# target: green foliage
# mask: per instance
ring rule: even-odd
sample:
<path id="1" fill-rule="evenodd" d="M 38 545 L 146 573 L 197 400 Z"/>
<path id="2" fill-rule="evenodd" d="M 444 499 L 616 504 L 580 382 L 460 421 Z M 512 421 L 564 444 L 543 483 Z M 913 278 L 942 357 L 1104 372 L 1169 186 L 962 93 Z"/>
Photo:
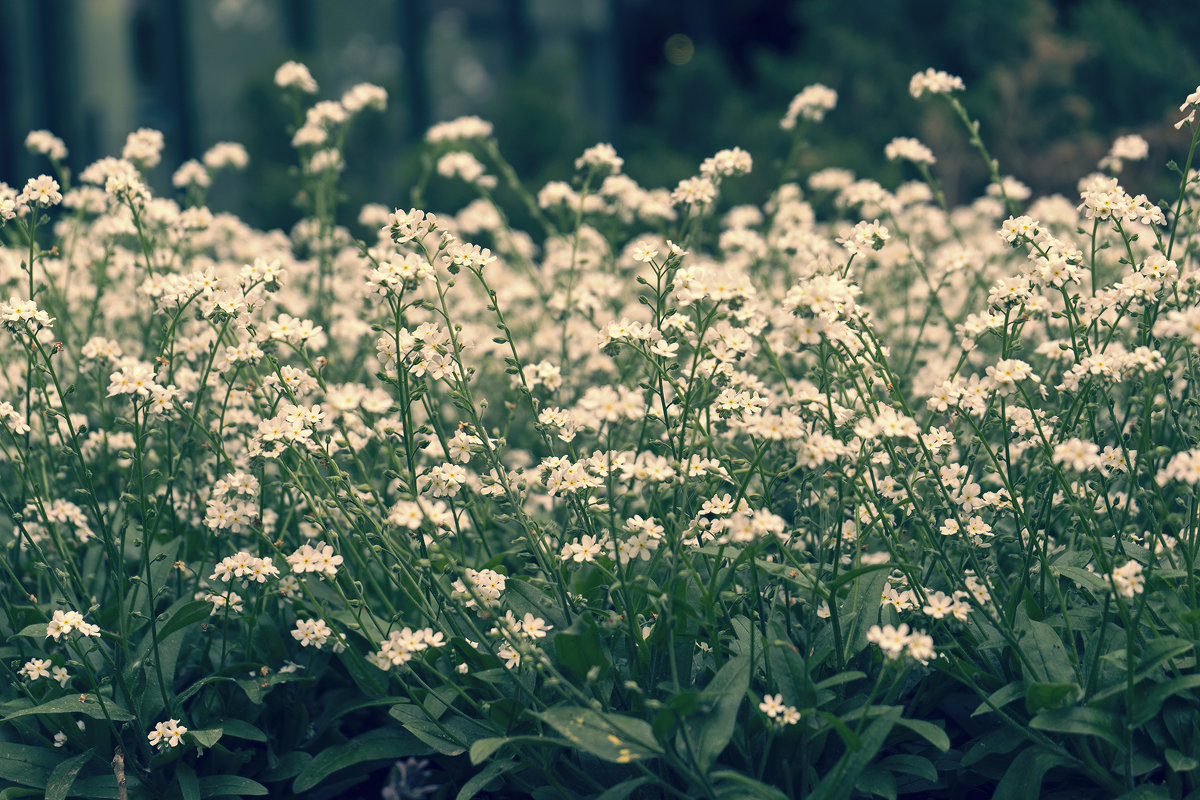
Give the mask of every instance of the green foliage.
<path id="1" fill-rule="evenodd" d="M 1173 208 L 1125 193 L 1115 179 L 1091 179 L 1081 200 L 1027 199 L 1002 173 L 950 74 L 917 73 L 910 94 L 932 98 L 981 158 L 989 196 L 952 209 L 919 143 L 893 143 L 923 180 L 892 191 L 817 168 L 809 133 L 835 99 L 819 87 L 799 96 L 783 186 L 742 185 L 758 205 L 735 205 L 749 155 L 723 150 L 673 193 L 634 185 L 610 147 L 585 150 L 573 181 L 529 192 L 482 120 L 462 119 L 432 130 L 413 187 L 417 197 L 444 180 L 473 203 L 453 218 L 367 207 L 355 232 L 339 227 L 339 158 L 352 157 L 346 105 L 308 106 L 299 66 L 291 68 L 305 221 L 290 234 L 264 233 L 203 210 L 203 185 L 187 189 L 184 208 L 146 195 L 136 165 L 102 163 L 59 213 L 46 177 L 19 194 L 0 187 L 4 226 L 0 404 L 1 534 L 0 796 L 168 798 L 346 796 L 665 798 L 1031 797 L 1061 793 L 1187 798 L 1200 791 L 1198 523 L 1197 272 L 1195 125 Z M 703 55 L 668 80 L 685 106 L 724 85 L 719 62 Z M 971 3 L 951 14 L 950 29 L 966 38 L 980 19 L 1004 32 L 1026 19 Z M 1000 36 L 963 61 L 1011 56 Z M 828 47 L 861 48 L 857 34 L 841 25 Z M 899 25 L 898 11 L 884 8 L 865 27 Z M 1105 159 L 1114 176 L 1136 152 Z"/>

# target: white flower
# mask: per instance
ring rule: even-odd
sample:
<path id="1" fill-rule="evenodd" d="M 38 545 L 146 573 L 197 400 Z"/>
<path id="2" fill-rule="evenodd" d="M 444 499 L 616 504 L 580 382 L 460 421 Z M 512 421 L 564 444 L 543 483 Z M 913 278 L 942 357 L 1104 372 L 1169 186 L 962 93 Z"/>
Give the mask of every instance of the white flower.
<path id="1" fill-rule="evenodd" d="M 891 161 L 903 159 L 918 164 L 933 165 L 936 160 L 931 150 L 917 139 L 904 137 L 899 137 L 892 140 L 885 148 L 885 155 Z"/>
<path id="2" fill-rule="evenodd" d="M 12 330 L 22 330 L 30 321 L 42 326 L 48 326 L 54 321 L 45 312 L 39 309 L 34 301 L 11 296 L 8 302 L 0 302 L 0 321 Z"/>
<path id="3" fill-rule="evenodd" d="M 659 252 L 654 244 L 644 239 L 636 242 L 633 255 L 634 260 L 641 262 L 651 262 L 657 257 Z"/>
<path id="4" fill-rule="evenodd" d="M 64 142 L 47 130 L 35 130 L 28 133 L 25 142 L 26 149 L 34 153 L 39 153 L 55 161 L 61 161 L 67 157 L 68 152 Z"/>
<path id="5" fill-rule="evenodd" d="M 673 203 L 699 207 L 703 207 L 711 204 L 716 197 L 717 192 L 716 187 L 710 179 L 702 176 L 682 180 L 670 196 Z"/>
<path id="6" fill-rule="evenodd" d="M 51 675 L 52 679 L 59 683 L 61 687 L 65 688 L 67 686 L 71 679 L 70 673 L 63 667 L 56 666 L 51 668 Z"/>
<path id="7" fill-rule="evenodd" d="M 1119 568 L 1114 569 L 1110 577 L 1118 592 L 1122 597 L 1131 598 L 1144 591 L 1145 578 L 1142 574 L 1143 569 L 1140 563 L 1133 561 L 1129 561 Z"/>
<path id="8" fill-rule="evenodd" d="M 492 124 L 476 116 L 465 116 L 454 120 L 436 124 L 427 131 L 425 138 L 428 143 L 435 144 L 450 141 L 470 139 L 485 139 L 491 136 L 493 131 Z"/>
<path id="9" fill-rule="evenodd" d="M 188 728 L 179 724 L 181 720 L 175 719 L 170 719 L 165 722 L 156 723 L 154 730 L 149 733 L 147 737 L 150 745 L 163 749 L 178 746 L 181 742 L 181 737 L 188 732 Z"/>
<path id="10" fill-rule="evenodd" d="M 58 641 L 60 637 L 73 631 L 87 637 L 100 637 L 100 626 L 87 623 L 80 612 L 56 610 L 50 622 L 47 626 L 46 638 L 52 638 Z"/>
<path id="11" fill-rule="evenodd" d="M 612 145 L 607 143 L 599 143 L 587 149 L 575 162 L 575 170 L 594 169 L 608 170 L 613 173 L 619 173 L 624 163 Z"/>
<path id="12" fill-rule="evenodd" d="M 520 654 L 512 646 L 504 645 L 497 649 L 497 654 L 500 658 L 505 659 L 505 667 L 511 669 L 519 667 L 521 658 Z"/>
<path id="13" fill-rule="evenodd" d="M 294 61 L 288 61 L 280 66 L 275 73 L 274 79 L 277 86 L 284 89 L 294 88 L 308 94 L 315 94 L 318 89 L 318 85 L 305 65 Z"/>
<path id="14" fill-rule="evenodd" d="M 780 127 L 785 130 L 791 130 L 795 128 L 798 119 L 802 118 L 820 122 L 824 117 L 827 111 L 832 110 L 836 105 L 838 96 L 836 91 L 822 84 L 817 83 L 806 87 L 793 98 L 785 115 L 780 123 Z"/>
<path id="15" fill-rule="evenodd" d="M 926 93 L 935 94 L 947 94 L 953 91 L 963 90 L 965 87 L 962 78 L 929 68 L 916 74 L 910 79 L 910 94 L 915 98 L 919 98 Z"/>
<path id="16" fill-rule="evenodd" d="M 469 568 L 465 570 L 466 580 L 456 580 L 452 585 L 457 594 L 470 595 L 473 591 L 486 605 L 493 606 L 498 605 L 506 584 L 506 576 L 489 569 L 485 569 L 477 571 Z M 476 606 L 475 597 L 470 597 L 465 604 L 468 608 Z M 466 583 L 470 583 L 471 591 L 467 588 Z"/>
<path id="17" fill-rule="evenodd" d="M 329 638 L 333 633 L 332 629 L 328 627 L 323 619 L 316 620 L 298 620 L 295 628 L 291 632 L 292 636 L 304 647 L 311 646 L 315 649 L 321 649 L 327 642 Z"/>
<path id="18" fill-rule="evenodd" d="M 43 659 L 34 658 L 25 663 L 18 672 L 32 682 L 44 677 L 48 678 L 52 676 L 49 668 L 50 662 Z"/>
<path id="19" fill-rule="evenodd" d="M 547 623 L 543 618 L 536 617 L 531 613 L 527 612 L 521 620 L 514 625 L 519 632 L 528 638 L 533 639 L 537 639 L 544 638 L 553 627 Z"/>
<path id="20" fill-rule="evenodd" d="M 328 577 L 335 577 L 337 569 L 343 562 L 343 557 L 334 554 L 332 546 L 319 542 L 315 546 L 304 544 L 286 559 L 293 573 L 298 574 L 309 572 L 318 573 Z"/>
<path id="21" fill-rule="evenodd" d="M 1094 468 L 1101 468 L 1103 463 L 1100 454 L 1100 449 L 1097 444 L 1076 438 L 1072 438 L 1054 446 L 1052 461 L 1058 465 L 1077 472 L 1084 472 Z"/>
<path id="22" fill-rule="evenodd" d="M 841 235 L 837 240 L 846 250 L 855 255 L 882 249 L 890 237 L 889 230 L 876 219 L 870 222 L 863 221 L 858 223 L 851 229 L 845 229 L 841 231 Z"/>
<path id="23" fill-rule="evenodd" d="M 885 655 L 892 660 L 898 659 L 903 653 L 909 639 L 909 626 L 902 623 L 899 627 L 874 625 L 867 632 L 867 641 L 878 645 Z"/>
<path id="24" fill-rule="evenodd" d="M 763 700 L 759 705 L 759 709 L 769 717 L 773 719 L 785 710 L 785 707 L 781 693 L 774 695 L 766 695 Z"/>
<path id="25" fill-rule="evenodd" d="M 17 199 L 17 204 L 29 207 L 36 205 L 45 207 L 60 204 L 63 199 L 58 182 L 49 176 L 41 174 L 39 177 L 30 179 Z"/>
<path id="26" fill-rule="evenodd" d="M 146 169 L 151 169 L 159 164 L 165 143 L 163 132 L 148 128 L 142 128 L 128 135 L 121 157 Z"/>
<path id="27" fill-rule="evenodd" d="M 342 97 L 341 104 L 347 111 L 356 112 L 366 108 L 382 111 L 386 109 L 387 99 L 387 91 L 378 85 L 367 83 L 360 83 L 347 90 Z"/>

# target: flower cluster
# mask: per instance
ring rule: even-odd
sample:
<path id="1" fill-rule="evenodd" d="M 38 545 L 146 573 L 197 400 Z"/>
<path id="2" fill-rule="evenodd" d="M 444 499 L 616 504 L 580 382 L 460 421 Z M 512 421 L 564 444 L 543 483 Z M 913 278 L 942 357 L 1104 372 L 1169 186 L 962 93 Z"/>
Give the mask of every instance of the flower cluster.
<path id="1" fill-rule="evenodd" d="M 910 81 L 910 94 L 915 98 L 919 98 L 926 94 L 948 94 L 954 91 L 961 91 L 966 88 L 961 78 L 929 67 L 925 71 L 914 74 Z"/>
<path id="2" fill-rule="evenodd" d="M 226 557 L 216 564 L 216 568 L 208 580 L 220 580 L 227 583 L 233 578 L 241 578 L 248 582 L 265 583 L 268 578 L 278 577 L 280 573 L 277 567 L 273 566 L 271 557 L 258 558 L 245 551 L 240 551 L 236 555 Z"/>
<path id="3" fill-rule="evenodd" d="M 721 772 L 691 764 L 676 732 L 707 711 L 704 681 L 738 672 L 747 650 L 767 669 L 740 673 L 729 703 L 755 697 L 774 755 L 824 741 L 836 715 L 861 728 L 877 711 L 822 688 L 871 671 L 894 677 L 886 703 L 914 714 L 930 674 L 977 676 L 989 686 L 1026 685 L 1027 625 L 1068 649 L 1060 681 L 1102 695 L 1079 700 L 1124 715 L 1108 673 L 1066 674 L 1096 660 L 1066 623 L 1101 617 L 1092 604 L 1144 605 L 1150 613 L 1106 615 L 1141 641 L 1183 635 L 1157 593 L 1186 589 L 1200 464 L 1192 385 L 1200 328 L 1193 176 L 1181 176 L 1181 205 L 1152 202 L 1121 185 L 1122 166 L 1149 155 L 1147 140 L 1122 136 L 1072 196 L 1039 197 L 989 162 L 990 188 L 961 208 L 946 207 L 932 150 L 913 138 L 893 138 L 883 152 L 924 179 L 887 185 L 836 167 L 814 170 L 797 131 L 783 184 L 758 203 L 732 204 L 725 182 L 752 170 L 753 158 L 736 146 L 716 153 L 674 187 L 642 187 L 610 144 L 588 147 L 571 177 L 525 193 L 483 120 L 468 117 L 433 126 L 420 147 L 429 182 L 456 181 L 473 199 L 446 214 L 374 203 L 343 215 L 339 170 L 355 156 L 341 149 L 356 113 L 387 107 L 387 92 L 368 83 L 321 102 L 309 70 L 293 61 L 275 75 L 297 113 L 295 177 L 307 215 L 288 230 L 260 231 L 203 205 L 217 171 L 247 165 L 243 147 L 223 142 L 174 172 L 175 198 L 155 196 L 145 176 L 166 150 L 158 131 L 131 134 L 121 155 L 83 167 L 77 183 L 36 177 L 22 192 L 0 186 L 0 215 L 46 248 L 0 250 L 0 320 L 17 343 L 0 351 L 0 467 L 21 498 L 4 518 L 11 572 L 69 652 L 22 653 L 10 694 L 38 701 L 73 683 L 148 720 L 175 713 L 198 726 L 222 705 L 210 675 L 234 675 L 253 698 L 308 662 L 305 687 L 356 703 L 342 667 L 374 697 L 394 695 L 393 680 L 422 709 L 453 739 L 503 738 L 513 756 L 565 706 L 610 720 L 657 717 L 655 731 L 663 780 L 680 764 L 728 794 Z M 805 130 L 836 106 L 837 92 L 817 84 L 796 94 L 781 127 Z M 962 80 L 930 69 L 911 78 L 913 96 L 962 91 Z M 132 614 L 105 635 L 66 602 Z M 188 730 L 171 718 L 147 736 L 161 750 L 179 746 Z M 66 146 L 37 131 L 28 146 L 55 161 Z M 302 745 L 340 739 L 337 715 Z M 1024 730 L 1039 712 L 1014 703 L 1005 710 Z M 34 633 L 23 598 L 7 628 Z M 833 765 L 823 751 L 805 753 L 814 775 Z M 1143 679 L 1195 671 L 1184 658 Z M 745 751 L 703 754 L 730 769 Z M 944 657 L 963 669 L 922 669 Z"/>
<path id="4" fill-rule="evenodd" d="M 380 643 L 380 649 L 369 657 L 372 662 L 381 669 L 387 670 L 394 666 L 405 666 L 418 654 L 431 648 L 442 648 L 446 643 L 443 634 L 430 628 L 414 630 L 407 627 L 401 630 L 389 633 L 388 638 Z"/>
<path id="5" fill-rule="evenodd" d="M 297 620 L 295 627 L 291 632 L 292 637 L 298 641 L 302 647 L 312 647 L 318 650 L 323 648 L 328 641 L 334 634 L 333 630 L 327 625 L 323 619 L 309 620 Z"/>
<path id="6" fill-rule="evenodd" d="M 1131 598 L 1138 594 L 1142 594 L 1145 588 L 1145 579 L 1142 565 L 1135 561 L 1129 561 L 1120 567 L 1115 568 L 1109 576 L 1118 593 L 1123 597 Z"/>
<path id="7" fill-rule="evenodd" d="M 874 625 L 867 631 L 867 640 L 880 648 L 889 661 L 895 661 L 906 655 L 924 665 L 938 656 L 933 646 L 933 639 L 922 631 L 911 632 L 907 624 L 902 623 L 898 626 L 886 625 L 882 626 Z"/>
<path id="8" fill-rule="evenodd" d="M 467 568 L 464 579 L 459 579 L 453 582 L 453 589 L 457 594 L 469 596 L 464 605 L 469 608 L 475 606 L 477 599 L 487 606 L 498 606 L 502 594 L 505 590 L 507 577 L 491 569 L 476 570 Z"/>
<path id="9" fill-rule="evenodd" d="M 180 719 L 169 719 L 165 722 L 158 722 L 147 737 L 149 744 L 160 749 L 174 748 L 181 744 L 183 736 L 188 732 L 188 728 L 180 724 Z"/>
<path id="10" fill-rule="evenodd" d="M 80 612 L 56 610 L 53 615 L 45 634 L 47 638 L 53 638 L 56 642 L 65 634 L 75 632 L 84 637 L 99 637 L 101 633 L 99 626 L 86 622 Z"/>
<path id="11" fill-rule="evenodd" d="M 819 122 L 823 120 L 826 113 L 836 107 L 838 96 L 836 91 L 822 84 L 812 84 L 804 89 L 793 98 L 779 126 L 784 130 L 791 130 L 795 128 L 798 119 L 804 119 Z"/>
<path id="12" fill-rule="evenodd" d="M 785 705 L 781 694 L 765 695 L 758 707 L 774 724 L 780 727 L 784 727 L 798 723 L 801 718 L 800 712 L 794 707 Z"/>
<path id="13" fill-rule="evenodd" d="M 334 554 L 333 547 L 319 541 L 316 545 L 304 544 L 286 559 L 290 569 L 294 574 L 315 573 L 328 578 L 335 577 L 339 567 L 343 562 L 343 556 Z"/>
<path id="14" fill-rule="evenodd" d="M 33 658 L 28 661 L 18 670 L 18 674 L 33 682 L 43 677 L 52 679 L 65 688 L 71 680 L 70 672 L 65 667 L 52 665 L 48 659 Z"/>

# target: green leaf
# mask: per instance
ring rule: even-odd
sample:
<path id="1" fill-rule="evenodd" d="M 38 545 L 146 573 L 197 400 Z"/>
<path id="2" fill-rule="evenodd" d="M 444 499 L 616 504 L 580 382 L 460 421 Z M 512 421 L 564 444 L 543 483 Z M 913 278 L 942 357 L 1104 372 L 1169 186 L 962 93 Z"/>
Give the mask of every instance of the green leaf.
<path id="1" fill-rule="evenodd" d="M 473 765 L 478 765 L 484 761 L 496 751 L 512 740 L 508 737 L 491 737 L 478 740 L 472 744 L 469 750 L 469 757 Z"/>
<path id="2" fill-rule="evenodd" d="M 554 637 L 555 654 L 560 665 L 566 668 L 569 673 L 580 680 L 585 680 L 594 666 L 600 671 L 598 677 L 603 678 L 611 668 L 611 664 L 604 649 L 603 643 L 596 625 L 590 618 L 580 616 L 568 631 L 561 632 Z"/>
<path id="3" fill-rule="evenodd" d="M 753 650 L 755 643 L 758 639 L 758 635 L 752 622 L 744 615 L 739 615 L 730 620 L 729 625 L 736 635 L 736 640 L 731 644 L 731 648 L 737 656 L 744 655 L 753 658 Z"/>
<path id="4" fill-rule="evenodd" d="M 44 622 L 38 622 L 26 626 L 21 630 L 15 634 L 10 639 L 18 636 L 39 639 L 43 639 L 47 638 L 47 632 L 48 624 Z"/>
<path id="5" fill-rule="evenodd" d="M 452 756 L 465 752 L 470 743 L 458 742 L 452 738 L 453 734 L 448 730 L 443 731 L 443 725 L 431 719 L 424 709 L 411 703 L 402 703 L 391 706 L 389 715 L 398 721 L 410 733 L 439 753 Z"/>
<path id="6" fill-rule="evenodd" d="M 0 748 L 0 779 L 27 786 L 42 787 L 46 785 L 49 773 L 62 761 L 62 754 L 56 750 L 21 744 L 5 742 Z"/>
<path id="7" fill-rule="evenodd" d="M 453 716 L 443 722 L 431 720 L 429 714 L 422 708 L 410 703 L 402 703 L 391 707 L 388 714 L 401 723 L 406 730 L 438 752 L 447 755 L 453 756 L 461 754 L 476 740 L 487 737 L 496 732 L 475 721 L 461 716 Z"/>
<path id="8" fill-rule="evenodd" d="M 343 744 L 328 748 L 313 758 L 293 781 L 293 791 L 297 793 L 309 790 L 336 771 L 368 761 L 385 760 L 430 754 L 431 748 L 408 733 L 391 729 L 378 729 L 359 736 Z"/>
<path id="9" fill-rule="evenodd" d="M 877 571 L 872 574 L 860 576 L 855 582 L 849 595 L 839 605 L 839 617 L 843 621 L 845 656 L 847 660 L 867 647 L 867 633 L 871 626 L 880 623 L 881 601 L 888 581 L 889 571 Z"/>
<path id="10" fill-rule="evenodd" d="M 1086 589 L 1094 595 L 1101 596 L 1110 588 L 1108 582 L 1101 576 L 1077 567 L 1053 565 L 1051 569 L 1070 580 Z"/>
<path id="11" fill-rule="evenodd" d="M 337 659 L 347 671 L 360 692 L 368 697 L 383 697 L 387 695 L 387 673 L 375 666 L 367 663 L 349 651 L 343 651 L 337 655 Z"/>
<path id="12" fill-rule="evenodd" d="M 269 790 L 261 784 L 251 779 L 235 775 L 217 775 L 203 777 L 198 780 L 201 798 L 230 795 L 237 796 L 260 796 L 269 794 Z"/>
<path id="13" fill-rule="evenodd" d="M 120 796 L 115 777 L 111 774 L 83 779 L 77 779 L 69 793 L 70 797 L 95 798 L 102 798 L 108 800 L 114 800 Z M 138 792 L 142 785 L 135 776 L 127 771 L 127 792 L 131 798 L 145 798 L 146 794 Z"/>
<path id="14" fill-rule="evenodd" d="M 822 719 L 829 723 L 846 745 L 849 750 L 857 749 L 861 746 L 861 742 L 858 736 L 838 717 L 828 712 L 819 709 L 816 714 Z"/>
<path id="15" fill-rule="evenodd" d="M 1056 684 L 1076 683 L 1077 676 L 1072 666 L 1060 637 L 1050 625 L 1030 619 L 1026 624 L 1027 631 L 1020 641 L 1021 648 L 1028 658 L 1032 666 L 1033 674 L 1026 677 L 1032 682 Z"/>
<path id="16" fill-rule="evenodd" d="M 1143 695 L 1140 689 L 1135 691 L 1136 700 L 1130 722 L 1135 727 L 1139 727 L 1157 716 L 1160 712 L 1165 701 L 1170 697 L 1188 692 L 1200 686 L 1200 675 L 1194 674 L 1176 678 L 1155 684 Z"/>
<path id="17" fill-rule="evenodd" d="M 426 710 L 433 719 L 440 719 L 446 711 L 452 707 L 453 703 L 460 695 L 462 690 L 455 686 L 445 685 L 431 688 L 420 705 Z"/>
<path id="18" fill-rule="evenodd" d="M 1026 692 L 1026 708 L 1031 714 L 1047 708 L 1058 708 L 1065 702 L 1077 702 L 1082 696 L 1083 692 L 1081 687 L 1075 683 L 1035 683 L 1030 684 Z"/>
<path id="19" fill-rule="evenodd" d="M 711 711 L 702 715 L 699 723 L 685 722 L 685 726 L 689 729 L 692 743 L 696 748 L 696 764 L 702 772 L 706 772 L 728 745 L 735 731 L 739 712 L 748 691 L 750 682 L 750 658 L 746 654 L 728 661 L 716 674 L 701 694 L 702 702 L 713 705 Z"/>
<path id="20" fill-rule="evenodd" d="M 139 712 L 143 718 L 151 719 L 159 717 L 165 708 L 163 697 L 171 693 L 179 654 L 184 644 L 186 630 L 178 624 L 172 624 L 181 610 L 195 607 L 197 603 L 212 607 L 207 602 L 184 599 L 179 599 L 158 617 L 165 619 L 163 629 L 158 631 L 156 652 L 154 632 L 147 632 L 138 646 L 134 660 L 127 671 L 127 678 L 135 693 L 141 696 Z M 167 688 L 160 687 L 159 671 Z M 157 667 L 153 666 L 155 660 L 159 661 Z M 161 630 L 169 631 L 165 636 Z"/>
<path id="21" fill-rule="evenodd" d="M 886 570 L 890 573 L 891 570 L 899 568 L 902 565 L 897 565 L 889 561 L 888 563 L 874 564 L 864 566 L 851 570 L 840 575 L 828 585 L 829 593 L 834 593 L 843 586 L 852 581 L 864 575 L 874 572 Z"/>
<path id="22" fill-rule="evenodd" d="M 176 699 L 177 703 L 181 704 L 195 695 L 205 686 L 215 683 L 224 682 L 239 683 L 238 679 L 224 675 L 210 675 L 193 683 L 186 689 L 181 692 Z"/>
<path id="23" fill-rule="evenodd" d="M 942 752 L 947 752 L 950 748 L 950 742 L 949 738 L 942 728 L 930 722 L 900 717 L 895 723 L 907 728 L 920 736 Z"/>
<path id="24" fill-rule="evenodd" d="M 223 734 L 223 728 L 213 728 L 211 729 L 189 730 L 185 736 L 192 738 L 201 748 L 209 748 L 213 747 Z"/>
<path id="25" fill-rule="evenodd" d="M 74 783 L 77 775 L 80 770 L 92 756 L 92 749 L 66 760 L 55 766 L 49 776 L 46 786 L 45 796 L 46 800 L 65 800 L 70 789 Z"/>
<path id="26" fill-rule="evenodd" d="M 1011 752 L 1020 745 L 1028 741 L 1027 735 L 1007 727 L 978 736 L 967 748 L 960 763 L 964 767 L 969 767 L 988 757 L 1004 755 Z"/>
<path id="27" fill-rule="evenodd" d="M 500 775 L 523 766 L 520 762 L 496 760 L 490 764 L 464 784 L 456 796 L 456 800 L 469 800 L 485 788 Z"/>
<path id="28" fill-rule="evenodd" d="M 1021 751 L 1012 761 L 998 785 L 992 800 L 1026 800 L 1041 796 L 1041 786 L 1045 773 L 1053 767 L 1070 765 L 1068 761 L 1055 753 L 1035 746 Z"/>
<path id="29" fill-rule="evenodd" d="M 771 669 L 775 677 L 777 689 L 783 696 L 786 704 L 800 708 L 811 708 L 816 706 L 816 688 L 813 684 L 804 658 L 796 647 L 784 639 L 786 632 L 780 631 L 777 640 L 772 643 L 768 650 L 768 657 Z"/>
<path id="30" fill-rule="evenodd" d="M 105 714 L 94 694 L 69 695 L 15 712 L 4 717 L 0 722 L 5 722 L 25 716 L 44 714 L 69 714 L 80 713 L 95 719 L 105 719 Z M 108 717 L 116 721 L 128 721 L 134 719 L 132 714 L 110 700 L 106 700 L 104 707 L 108 713 Z"/>
<path id="31" fill-rule="evenodd" d="M 627 763 L 637 760 L 656 757 L 664 751 L 654 737 L 650 725 L 642 719 L 611 713 L 602 713 L 588 708 L 559 706 L 534 714 L 550 725 L 577 747 L 602 759 L 617 763 Z"/>
<path id="32" fill-rule="evenodd" d="M 1026 694 L 1026 687 L 1021 682 L 1012 682 L 993 693 L 972 712 L 971 717 L 992 712 L 993 710 L 1001 708 Z"/>
<path id="33" fill-rule="evenodd" d="M 721 770 L 712 773 L 712 777 L 716 783 L 716 796 L 722 800 L 745 800 L 750 797 L 756 800 L 788 800 L 787 795 L 775 788 L 738 772 L 730 770 Z"/>
<path id="34" fill-rule="evenodd" d="M 911 754 L 898 754 L 887 757 L 878 765 L 891 771 L 911 775 L 935 784 L 938 779 L 938 773 L 933 763 L 927 757 Z"/>
<path id="35" fill-rule="evenodd" d="M 653 779 L 647 776 L 643 776 L 626 780 L 613 786 L 594 798 L 594 800 L 625 800 L 634 790 L 651 781 Z"/>
<path id="36" fill-rule="evenodd" d="M 1194 770 L 1200 767 L 1200 761 L 1195 758 L 1185 755 L 1179 751 L 1172 748 L 1166 748 L 1165 753 L 1166 762 L 1172 771 L 1179 772 L 1186 772 Z"/>
<path id="37" fill-rule="evenodd" d="M 849 747 L 833 769 L 821 780 L 808 800 L 842 800 L 849 797 L 853 789 L 854 776 L 860 775 L 868 766 L 882 747 L 887 737 L 896 724 L 903 721 L 901 717 L 902 709 L 898 707 L 882 707 L 880 713 L 867 727 L 858 738 L 860 742 L 859 747 Z"/>
<path id="38" fill-rule="evenodd" d="M 182 800 L 201 800 L 200 785 L 194 770 L 186 763 L 180 762 L 176 768 L 176 777 L 180 788 Z"/>
<path id="39" fill-rule="evenodd" d="M 479 765 L 506 744 L 532 744 L 569 747 L 569 742 L 551 737 L 533 736 L 516 736 L 512 737 L 495 737 L 476 740 L 471 746 L 469 752 L 470 760 L 473 765 Z"/>
<path id="40" fill-rule="evenodd" d="M 894 776 L 885 769 L 874 766 L 868 766 L 857 778 L 854 785 L 857 790 L 876 796 L 886 798 L 886 800 L 897 800 L 897 789 Z"/>
<path id="41" fill-rule="evenodd" d="M 293 751 L 279 756 L 277 763 L 259 775 L 268 783 L 286 780 L 297 776 L 313 759 L 311 754 L 301 751 Z"/>
<path id="42" fill-rule="evenodd" d="M 242 720 L 233 718 L 222 720 L 218 723 L 225 736 L 264 743 L 268 741 L 267 735 L 260 729 Z"/>
<path id="43" fill-rule="evenodd" d="M 1191 650 L 1193 646 L 1192 643 L 1175 637 L 1161 637 L 1146 643 L 1142 651 L 1136 654 L 1139 660 L 1135 671 L 1134 682 L 1138 683 L 1152 676 L 1163 663 Z M 1121 649 L 1106 654 L 1101 657 L 1123 671 L 1127 670 L 1127 650 Z M 1126 685 L 1123 681 L 1118 687 L 1113 687 L 1118 691 L 1108 690 L 1102 696 L 1109 696 L 1124 689 Z"/>
<path id="44" fill-rule="evenodd" d="M 863 679 L 867 677 L 865 673 L 858 671 L 846 671 L 837 674 L 816 684 L 814 688 L 818 690 L 824 690 L 834 686 Z"/>
<path id="45" fill-rule="evenodd" d="M 1146 643 L 1136 669 L 1135 676 L 1135 681 L 1147 678 L 1160 666 L 1165 662 L 1192 650 L 1194 646 L 1192 642 L 1174 637 L 1160 637 Z"/>
<path id="46" fill-rule="evenodd" d="M 186 603 L 172 612 L 157 633 L 160 645 L 165 638 L 195 623 L 208 619 L 215 605 L 209 601 L 193 600 Z"/>
<path id="47" fill-rule="evenodd" d="M 1029 724 L 1032 728 L 1062 733 L 1078 734 L 1098 737 L 1118 748 L 1123 748 L 1123 743 L 1119 733 L 1120 722 L 1116 715 L 1095 708 L 1083 707 L 1074 707 L 1049 710 L 1043 710 L 1033 717 Z"/>
<path id="48" fill-rule="evenodd" d="M 257 705 L 263 703 L 266 694 L 275 686 L 283 682 L 310 681 L 314 679 L 299 673 L 273 673 L 267 676 L 241 679 L 235 681 L 243 690 L 252 703 Z"/>

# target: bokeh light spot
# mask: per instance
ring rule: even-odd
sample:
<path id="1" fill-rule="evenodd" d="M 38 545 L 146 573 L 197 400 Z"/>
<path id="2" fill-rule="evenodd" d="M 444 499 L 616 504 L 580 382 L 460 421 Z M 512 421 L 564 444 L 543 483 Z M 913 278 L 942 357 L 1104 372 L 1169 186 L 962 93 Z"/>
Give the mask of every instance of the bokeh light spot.
<path id="1" fill-rule="evenodd" d="M 674 34 L 667 39 L 664 44 L 664 53 L 667 61 L 673 65 L 680 66 L 688 63 L 694 55 L 695 47 L 690 37 L 684 34 Z"/>

